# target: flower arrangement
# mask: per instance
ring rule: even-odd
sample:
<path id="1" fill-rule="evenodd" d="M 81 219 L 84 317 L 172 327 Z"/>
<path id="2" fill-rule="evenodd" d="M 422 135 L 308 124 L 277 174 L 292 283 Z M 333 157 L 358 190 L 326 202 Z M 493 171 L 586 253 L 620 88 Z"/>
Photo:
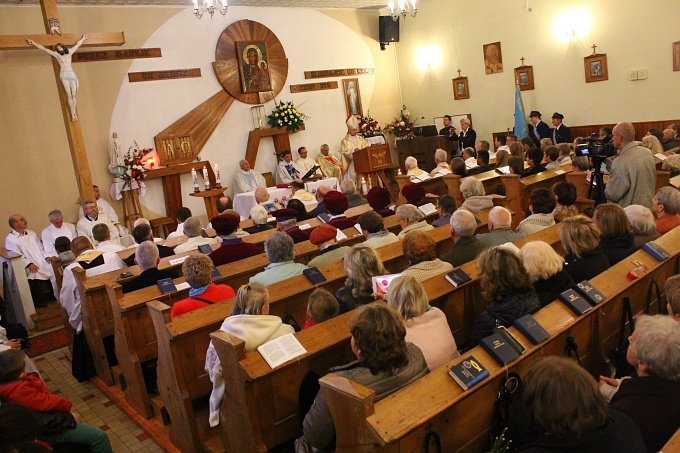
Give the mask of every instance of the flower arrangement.
<path id="1" fill-rule="evenodd" d="M 359 132 L 362 136 L 366 137 L 370 137 L 383 135 L 382 131 L 377 121 L 370 116 L 370 112 L 368 112 L 366 116 L 360 117 L 359 124 Z"/>
<path id="2" fill-rule="evenodd" d="M 304 113 L 298 110 L 292 102 L 281 102 L 277 104 L 275 100 L 275 107 L 271 114 L 268 117 L 268 124 L 273 127 L 285 127 L 287 131 L 292 132 L 298 131 L 304 123 L 304 120 L 309 118 Z"/>
<path id="3" fill-rule="evenodd" d="M 121 177 L 125 182 L 125 186 L 132 187 L 133 181 L 136 181 L 138 185 L 143 181 L 146 175 L 146 170 L 144 166 L 144 156 L 145 156 L 155 150 L 152 148 L 139 149 L 139 146 L 135 141 L 135 145 L 129 148 L 123 159 L 123 166 L 125 170 Z"/>
<path id="4" fill-rule="evenodd" d="M 383 129 L 384 132 L 393 133 L 397 140 L 410 140 L 414 138 L 413 123 L 409 121 L 406 117 L 402 116 L 401 118 L 395 118 L 393 122 L 387 124 Z"/>

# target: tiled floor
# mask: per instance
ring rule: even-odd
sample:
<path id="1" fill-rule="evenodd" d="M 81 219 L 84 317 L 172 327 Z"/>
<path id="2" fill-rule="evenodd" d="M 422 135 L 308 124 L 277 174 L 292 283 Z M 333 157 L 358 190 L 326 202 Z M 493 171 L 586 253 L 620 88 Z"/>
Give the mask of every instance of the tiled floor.
<path id="1" fill-rule="evenodd" d="M 40 371 L 41 375 L 47 386 L 52 392 L 67 398 L 72 402 L 75 411 L 82 415 L 85 423 L 98 427 L 106 431 L 108 435 L 115 453 L 139 452 L 164 452 L 159 446 L 121 410 L 91 382 L 78 383 L 71 375 L 70 363 L 65 356 L 66 347 L 43 355 L 33 359 L 35 364 Z"/>

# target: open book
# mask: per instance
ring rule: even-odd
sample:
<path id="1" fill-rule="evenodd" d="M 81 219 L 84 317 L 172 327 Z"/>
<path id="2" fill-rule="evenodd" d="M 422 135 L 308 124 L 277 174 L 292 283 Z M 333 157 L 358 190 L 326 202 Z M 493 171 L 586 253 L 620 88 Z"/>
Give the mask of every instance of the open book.
<path id="1" fill-rule="evenodd" d="M 290 333 L 257 347 L 257 350 L 272 369 L 290 360 L 307 353 L 305 349 L 297 339 L 294 334 Z"/>

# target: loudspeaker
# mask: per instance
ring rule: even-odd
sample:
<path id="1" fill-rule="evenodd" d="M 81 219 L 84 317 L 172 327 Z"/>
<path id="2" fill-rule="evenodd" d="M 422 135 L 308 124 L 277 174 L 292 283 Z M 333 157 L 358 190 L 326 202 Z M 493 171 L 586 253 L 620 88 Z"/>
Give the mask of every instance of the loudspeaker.
<path id="1" fill-rule="evenodd" d="M 399 42 L 399 19 L 396 21 L 393 20 L 391 16 L 379 16 L 379 43 Z"/>

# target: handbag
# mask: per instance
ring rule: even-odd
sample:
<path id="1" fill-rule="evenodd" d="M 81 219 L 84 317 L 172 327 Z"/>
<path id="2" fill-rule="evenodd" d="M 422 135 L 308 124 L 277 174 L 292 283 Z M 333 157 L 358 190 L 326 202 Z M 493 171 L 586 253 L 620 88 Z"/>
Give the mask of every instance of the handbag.
<path id="1" fill-rule="evenodd" d="M 523 401 L 524 386 L 519 374 L 512 372 L 501 378 L 499 385 L 499 389 L 494 408 L 494 416 L 491 434 L 490 450 L 501 435 L 507 440 L 511 441 L 508 446 L 508 451 L 513 452 L 521 451 L 522 447 L 537 439 L 540 433 L 532 421 Z"/>

